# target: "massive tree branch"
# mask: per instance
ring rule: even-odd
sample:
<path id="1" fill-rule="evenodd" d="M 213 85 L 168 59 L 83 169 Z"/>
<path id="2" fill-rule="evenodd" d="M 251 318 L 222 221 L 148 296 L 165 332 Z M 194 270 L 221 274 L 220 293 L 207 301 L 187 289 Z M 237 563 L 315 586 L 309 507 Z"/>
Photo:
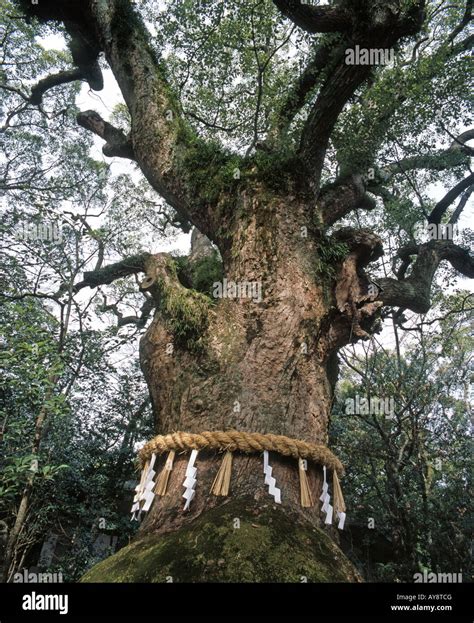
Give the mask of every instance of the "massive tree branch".
<path id="1" fill-rule="evenodd" d="M 321 77 L 323 70 L 330 70 L 330 65 L 342 58 L 346 45 L 340 45 L 336 48 L 332 42 L 324 41 L 316 50 L 312 59 L 310 60 L 302 73 L 297 79 L 293 85 L 291 85 L 286 98 L 283 103 L 276 116 L 275 127 L 271 130 L 272 137 L 278 138 L 285 135 L 292 121 L 304 105 L 309 95 L 315 88 Z"/>
<path id="2" fill-rule="evenodd" d="M 474 155 L 474 150 L 465 143 L 474 138 L 474 130 L 468 130 L 456 138 L 448 149 L 436 153 L 426 154 L 422 154 L 405 158 L 384 167 L 379 172 L 384 181 L 391 179 L 394 175 L 412 170 L 421 169 L 436 170 L 440 171 L 464 164 L 468 164 L 470 156 Z"/>
<path id="3" fill-rule="evenodd" d="M 281 12 L 285 16 L 302 29 L 310 33 L 346 32 L 351 25 L 351 21 L 346 12 L 338 8 L 330 7 L 326 6 L 322 7 L 312 5 L 304 4 L 299 0 L 274 0 L 274 3 Z"/>
<path id="4" fill-rule="evenodd" d="M 365 192 L 365 185 L 360 174 L 341 178 L 332 183 L 322 188 L 318 199 L 318 206 L 324 226 L 330 226 L 351 212 L 358 209 L 369 210 L 376 208 L 376 201 Z"/>
<path id="5" fill-rule="evenodd" d="M 91 112 L 80 115 L 81 124 L 109 141 L 103 153 L 125 157 L 133 157 L 152 186 L 178 213 L 183 229 L 189 230 L 189 220 L 213 239 L 220 224 L 207 195 L 201 196 L 202 189 L 195 179 L 195 172 L 190 160 L 198 158 L 202 167 L 205 163 L 210 178 L 222 164 L 222 158 L 215 158 L 218 150 L 215 146 L 208 163 L 204 161 L 206 150 L 184 119 L 180 104 L 166 77 L 166 68 L 154 50 L 146 27 L 132 3 L 126 0 L 88 1 L 80 3 L 46 0 L 32 6 L 25 0 L 18 0 L 27 15 L 33 15 L 44 21 L 53 20 L 62 21 L 72 36 L 71 49 L 75 62 L 93 88 L 99 88 L 96 59 L 102 51 L 113 72 L 129 110 L 131 118 L 130 146 L 123 136 L 110 125 Z"/>
<path id="6" fill-rule="evenodd" d="M 369 65 L 357 64 L 348 64 L 344 54 L 323 85 L 305 124 L 300 145 L 300 154 L 307 165 L 308 172 L 312 179 L 314 189 L 318 187 L 323 164 L 329 140 L 340 114 L 347 103 L 357 90 L 371 75 L 373 67 Z M 424 3 L 422 0 L 412 5 L 411 9 L 405 14 L 398 6 L 398 11 L 381 3 L 361 3 L 356 12 L 358 17 L 353 19 L 353 27 L 347 38 L 347 48 L 358 45 L 362 48 L 375 48 L 388 49 L 393 47 L 401 37 L 416 34 L 422 24 Z"/>
<path id="7" fill-rule="evenodd" d="M 446 212 L 451 204 L 467 189 L 474 183 L 474 173 L 473 173 L 462 180 L 453 188 L 436 204 L 428 218 L 428 223 L 439 224 L 443 216 Z"/>
<path id="8" fill-rule="evenodd" d="M 68 44 L 74 62 L 80 73 L 80 78 L 86 80 L 92 90 L 101 91 L 104 85 L 102 73 L 98 61 L 100 50 L 88 27 L 88 21 L 90 13 L 86 3 L 65 2 L 65 0 L 42 0 L 38 2 L 31 2 L 31 0 L 15 0 L 27 17 L 34 17 L 43 22 L 53 20 L 63 22 L 67 33 L 70 37 Z M 55 77 L 59 79 L 60 75 L 68 72 L 62 72 Z M 32 103 L 39 103 L 41 100 Z"/>
<path id="9" fill-rule="evenodd" d="M 149 252 L 137 255 L 132 256 L 113 264 L 104 267 L 97 270 L 84 273 L 84 277 L 82 281 L 74 285 L 73 290 L 76 293 L 86 287 L 95 288 L 101 285 L 107 285 L 120 278 L 146 271 L 146 263 L 150 256 Z"/>
<path id="10" fill-rule="evenodd" d="M 141 19 L 130 3 L 119 0 L 110 0 L 107 4 L 90 2 L 92 16 L 91 25 L 121 90 L 131 116 L 131 140 L 136 161 L 152 186 L 176 211 L 183 222 L 191 221 L 202 231 L 212 237 L 220 225 L 214 221 L 213 206 L 200 199 L 202 190 L 194 181 L 195 172 L 189 164 L 189 158 L 194 158 L 199 147 L 196 137 L 183 118 L 180 104 L 166 78 L 166 71 L 162 59 L 158 58 L 150 42 L 149 34 Z M 212 177 L 214 163 L 212 159 L 208 164 L 208 174 Z"/>
<path id="11" fill-rule="evenodd" d="M 346 65 L 345 60 L 341 58 L 337 67 L 323 86 L 305 124 L 300 145 L 300 153 L 307 166 L 308 172 L 312 180 L 314 188 L 318 187 L 321 173 L 330 137 L 341 112 L 348 101 L 357 89 L 368 77 L 373 69 L 369 66 L 358 65 L 354 66 Z"/>
<path id="12" fill-rule="evenodd" d="M 86 79 L 81 69 L 77 68 L 76 69 L 68 70 L 56 73 L 48 76 L 37 83 L 31 90 L 30 102 L 35 105 L 41 104 L 44 93 L 53 87 L 84 79 Z"/>
<path id="13" fill-rule="evenodd" d="M 474 278 L 474 255 L 465 249 L 455 244 L 450 240 L 434 240 L 418 245 L 413 242 L 399 250 L 397 256 L 405 263 L 411 263 L 412 257 L 417 256 L 408 278 L 404 277 L 406 270 L 399 271 L 398 278 L 381 278 L 371 286 L 364 272 L 365 266 L 379 258 L 383 253 L 382 243 L 379 237 L 369 230 L 346 227 L 336 231 L 331 239 L 346 244 L 349 252 L 342 264 L 338 274 L 335 292 L 337 308 L 353 323 L 352 328 L 353 332 L 360 337 L 367 337 L 364 324 L 373 321 L 374 315 L 381 306 L 401 307 L 419 313 L 426 313 L 431 307 L 430 292 L 435 273 L 442 260 L 448 260 L 455 270 L 467 277 Z"/>
<path id="14" fill-rule="evenodd" d="M 85 287 L 96 287 L 109 284 L 117 279 L 141 272 L 147 273 L 140 285 L 141 290 L 147 297 L 141 308 L 140 316 L 130 316 L 124 317 L 117 304 L 107 304 L 107 299 L 104 300 L 104 311 L 112 311 L 118 319 L 118 327 L 134 323 L 139 329 L 144 327 L 153 309 L 156 309 L 155 320 L 159 319 L 164 330 L 168 333 L 170 342 L 187 350 L 199 348 L 200 342 L 207 329 L 209 317 L 210 299 L 194 289 L 185 287 L 180 281 L 173 258 L 167 253 L 150 254 L 143 253 L 91 272 L 85 272 L 83 281 L 73 287 L 72 292 L 75 293 Z"/>
<path id="15" fill-rule="evenodd" d="M 395 306 L 409 309 L 417 313 L 427 313 L 431 305 L 430 295 L 432 282 L 436 271 L 441 261 L 446 259 L 459 272 L 467 277 L 474 278 L 474 256 L 464 249 L 456 245 L 451 241 L 440 241 L 432 240 L 415 248 L 411 245 L 410 250 L 417 253 L 417 258 L 413 265 L 410 275 L 406 279 L 400 280 L 389 278 L 379 279 L 381 290 L 377 298 L 387 306 Z M 403 258 L 403 249 L 398 255 Z"/>

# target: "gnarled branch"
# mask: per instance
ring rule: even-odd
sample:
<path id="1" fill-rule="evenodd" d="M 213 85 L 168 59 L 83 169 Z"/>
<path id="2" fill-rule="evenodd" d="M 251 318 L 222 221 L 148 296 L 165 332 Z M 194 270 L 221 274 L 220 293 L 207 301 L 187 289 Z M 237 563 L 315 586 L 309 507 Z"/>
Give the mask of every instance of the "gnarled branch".
<path id="1" fill-rule="evenodd" d="M 85 272 L 84 277 L 82 281 L 74 285 L 73 290 L 76 293 L 86 287 L 94 288 L 103 285 L 109 284 L 118 279 L 137 273 L 146 271 L 146 262 L 150 256 L 149 252 L 132 256 L 94 271 Z"/>
<path id="2" fill-rule="evenodd" d="M 305 4 L 298 0 L 274 0 L 274 3 L 281 12 L 285 16 L 298 26 L 307 32 L 312 33 L 345 32 L 350 28 L 351 22 L 347 13 L 339 8 L 330 7 L 326 6 L 322 7 Z"/>
<path id="3" fill-rule="evenodd" d="M 41 104 L 44 93 L 53 87 L 84 79 L 85 77 L 82 70 L 78 68 L 70 70 L 62 71 L 48 76 L 37 83 L 31 90 L 30 103 L 36 105 Z"/>
<path id="4" fill-rule="evenodd" d="M 94 111 L 85 111 L 77 114 L 77 121 L 80 126 L 91 131 L 106 141 L 102 149 L 104 155 L 111 157 L 115 156 L 135 160 L 133 146 L 129 137 L 125 135 L 123 131 L 113 126 L 109 123 L 102 119 L 100 115 Z"/>
<path id="5" fill-rule="evenodd" d="M 451 241 L 432 240 L 415 248 L 410 246 L 410 252 L 417 252 L 417 258 L 413 265 L 411 273 L 406 279 L 400 280 L 389 278 L 383 278 L 379 280 L 381 288 L 378 298 L 386 306 L 395 306 L 409 309 L 417 313 L 427 313 L 431 305 L 430 295 L 432 282 L 436 271 L 441 261 L 446 259 L 459 272 L 467 277 L 474 278 L 474 256 L 465 249 L 456 245 Z"/>
<path id="6" fill-rule="evenodd" d="M 120 328 L 120 327 L 132 324 L 139 328 L 143 328 L 155 307 L 155 302 L 151 296 L 147 296 L 140 309 L 140 316 L 124 316 L 122 312 L 119 309 L 117 303 L 108 303 L 105 295 L 103 296 L 104 304 L 102 308 L 105 311 L 112 311 L 117 318 L 117 327 Z"/>
<path id="7" fill-rule="evenodd" d="M 88 27 L 88 19 L 90 15 L 89 8 L 86 3 L 67 2 L 63 0 L 42 0 L 38 2 L 31 2 L 31 0 L 16 0 L 27 18 L 34 17 L 44 22 L 53 20 L 63 22 L 67 33 L 70 37 L 68 44 L 75 65 L 80 73 L 81 78 L 87 81 L 91 89 L 97 91 L 102 90 L 104 85 L 102 73 L 98 60 L 100 49 L 92 31 Z M 60 75 L 68 72 L 61 72 L 54 77 L 60 80 Z M 41 99 L 33 103 L 40 103 Z M 46 81 L 53 77 L 45 78 Z"/>
<path id="8" fill-rule="evenodd" d="M 194 169 L 189 163 L 199 148 L 197 137 L 185 120 L 177 97 L 167 79 L 163 61 L 154 50 L 146 27 L 132 3 L 124 0 L 109 0 L 105 2 L 86 1 L 78 3 L 61 0 L 43 0 L 37 5 L 33 5 L 27 0 L 18 0 L 26 15 L 38 17 L 42 21 L 56 20 L 63 22 L 72 39 L 70 47 L 75 63 L 94 89 L 101 88 L 101 74 L 97 62 L 99 54 L 103 52 L 119 86 L 130 113 L 132 130 L 129 142 L 110 125 L 89 113 L 80 115 L 81 124 L 109 141 L 103 153 L 125 157 L 133 157 L 152 186 L 176 211 L 184 226 L 191 222 L 212 236 L 220 226 L 206 197 L 199 197 L 202 190 L 196 182 Z M 209 158 L 209 175 L 223 163 L 221 158 Z M 218 149 L 214 148 L 213 154 L 217 155 Z"/>
<path id="9" fill-rule="evenodd" d="M 474 138 L 474 130 L 468 130 L 457 137 L 453 142 L 448 149 L 443 150 L 436 153 L 422 154 L 405 158 L 384 167 L 379 171 L 377 177 L 381 177 L 385 183 L 398 173 L 403 173 L 412 170 L 420 169 L 435 170 L 440 171 L 464 164 L 468 164 L 470 156 L 474 155 L 474 150 L 465 143 Z"/>
<path id="10" fill-rule="evenodd" d="M 330 226 L 351 212 L 358 209 L 366 210 L 370 211 L 376 207 L 376 201 L 365 192 L 365 185 L 360 175 L 353 175 L 338 179 L 334 183 L 329 184 L 322 188 L 318 200 L 318 207 L 321 214 L 324 226 Z"/>
<path id="11" fill-rule="evenodd" d="M 451 204 L 467 189 L 474 184 L 474 173 L 473 173 L 462 180 L 453 188 L 436 204 L 428 218 L 428 223 L 439 224 L 443 216 Z"/>

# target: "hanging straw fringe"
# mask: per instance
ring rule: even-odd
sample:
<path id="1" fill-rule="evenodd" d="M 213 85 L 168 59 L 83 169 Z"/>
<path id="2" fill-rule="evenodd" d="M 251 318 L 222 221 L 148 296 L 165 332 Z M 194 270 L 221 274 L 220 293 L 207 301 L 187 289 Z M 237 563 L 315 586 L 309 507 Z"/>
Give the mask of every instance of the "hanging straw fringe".
<path id="1" fill-rule="evenodd" d="M 333 491 L 334 505 L 334 509 L 338 514 L 346 512 L 346 508 L 338 476 L 335 470 L 333 473 Z"/>
<path id="2" fill-rule="evenodd" d="M 175 456 L 175 451 L 171 450 L 169 454 L 165 464 L 156 483 L 155 494 L 163 496 L 166 494 L 167 489 L 170 475 L 173 468 L 173 463 Z"/>
<path id="3" fill-rule="evenodd" d="M 218 472 L 215 478 L 211 488 L 211 493 L 217 496 L 227 496 L 229 493 L 231 475 L 232 465 L 232 452 L 228 451 L 225 454 Z"/>
<path id="4" fill-rule="evenodd" d="M 184 482 L 186 504 L 184 510 L 188 509 L 195 494 L 197 468 L 193 465 L 199 450 L 217 450 L 225 452 L 221 465 L 209 491 L 216 496 L 229 496 L 233 457 L 232 452 L 240 452 L 248 454 L 263 452 L 265 480 L 265 484 L 269 486 L 269 492 L 275 499 L 275 503 L 281 503 L 281 493 L 272 474 L 272 468 L 269 464 L 269 452 L 275 452 L 283 456 L 297 458 L 300 483 L 300 498 L 302 507 L 309 508 L 315 505 L 306 472 L 307 467 L 306 460 L 323 466 L 324 481 L 322 493 L 319 499 L 323 502 L 322 510 L 326 515 L 326 524 L 332 524 L 333 510 L 339 518 L 338 529 L 343 529 L 346 516 L 346 509 L 338 476 L 343 474 L 344 470 L 340 461 L 327 447 L 280 435 L 253 433 L 231 430 L 226 431 L 206 431 L 199 433 L 176 432 L 166 435 L 158 435 L 146 444 L 139 452 L 140 463 L 144 467 L 133 503 L 132 513 L 139 512 L 153 500 L 152 496 L 166 494 L 176 452 L 192 451 L 186 471 L 186 478 Z M 148 478 L 156 454 L 162 454 L 168 451 L 168 458 L 156 482 L 152 482 L 155 472 Z M 333 472 L 333 485 L 334 507 L 330 503 L 330 498 L 326 476 L 327 469 Z M 150 489 L 150 485 L 155 487 L 153 493 Z"/>
<path id="5" fill-rule="evenodd" d="M 300 489 L 301 505 L 306 508 L 311 507 L 314 505 L 306 473 L 305 464 L 304 459 L 299 458 L 298 461 L 299 474 L 300 484 Z"/>

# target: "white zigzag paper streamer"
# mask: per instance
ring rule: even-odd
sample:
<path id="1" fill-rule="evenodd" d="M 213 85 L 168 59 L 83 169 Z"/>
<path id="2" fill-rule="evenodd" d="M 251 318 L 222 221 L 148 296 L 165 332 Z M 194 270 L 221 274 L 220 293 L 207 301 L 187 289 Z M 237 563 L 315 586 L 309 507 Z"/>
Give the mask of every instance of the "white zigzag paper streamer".
<path id="1" fill-rule="evenodd" d="M 273 496 L 276 503 L 281 504 L 281 490 L 276 487 L 276 479 L 272 475 L 272 468 L 269 464 L 269 458 L 268 451 L 264 449 L 263 457 L 264 455 L 264 464 L 265 484 L 269 486 L 269 494 Z"/>
<path id="2" fill-rule="evenodd" d="M 319 500 L 323 502 L 321 510 L 326 513 L 326 517 L 325 522 L 327 524 L 332 524 L 333 512 L 333 507 L 330 503 L 330 496 L 328 492 L 328 485 L 326 475 L 327 471 L 325 466 L 323 466 L 323 486 L 322 493 Z"/>
<path id="3" fill-rule="evenodd" d="M 148 467 L 145 473 L 142 471 L 140 482 L 135 489 L 136 493 L 134 497 L 131 511 L 132 515 L 131 520 L 139 520 L 141 512 L 146 512 L 150 509 L 155 496 L 152 490 L 155 484 L 153 480 L 156 473 L 153 469 L 156 459 L 156 454 L 153 453 Z"/>
<path id="4" fill-rule="evenodd" d="M 186 489 L 182 497 L 186 499 L 184 510 L 187 510 L 189 507 L 191 502 L 195 495 L 195 490 L 194 488 L 197 481 L 196 477 L 197 469 L 194 465 L 198 452 L 197 450 L 192 450 L 191 454 L 186 471 L 185 478 L 183 485 Z"/>
<path id="5" fill-rule="evenodd" d="M 323 486 L 322 493 L 319 499 L 324 502 L 326 497 L 328 493 L 328 484 L 326 478 L 326 468 L 327 467 L 323 466 Z"/>
<path id="6" fill-rule="evenodd" d="M 338 513 L 339 520 L 338 529 L 343 530 L 346 517 L 346 513 L 345 512 L 342 512 Z"/>

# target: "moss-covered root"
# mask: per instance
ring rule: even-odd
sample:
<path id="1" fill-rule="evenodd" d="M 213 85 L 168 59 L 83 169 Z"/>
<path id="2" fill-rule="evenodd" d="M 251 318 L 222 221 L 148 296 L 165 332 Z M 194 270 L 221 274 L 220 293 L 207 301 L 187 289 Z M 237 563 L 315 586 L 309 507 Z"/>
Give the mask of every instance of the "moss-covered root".
<path id="1" fill-rule="evenodd" d="M 210 510 L 188 525 L 175 532 L 159 535 L 149 535 L 124 548 L 111 557 L 96 565 L 82 578 L 82 582 L 268 582 L 358 582 L 360 578 L 352 565 L 336 545 L 322 530 L 297 523 L 294 517 L 285 514 L 280 507 L 257 508 L 252 502 L 245 503 L 241 500 L 234 500 L 216 509 Z"/>

